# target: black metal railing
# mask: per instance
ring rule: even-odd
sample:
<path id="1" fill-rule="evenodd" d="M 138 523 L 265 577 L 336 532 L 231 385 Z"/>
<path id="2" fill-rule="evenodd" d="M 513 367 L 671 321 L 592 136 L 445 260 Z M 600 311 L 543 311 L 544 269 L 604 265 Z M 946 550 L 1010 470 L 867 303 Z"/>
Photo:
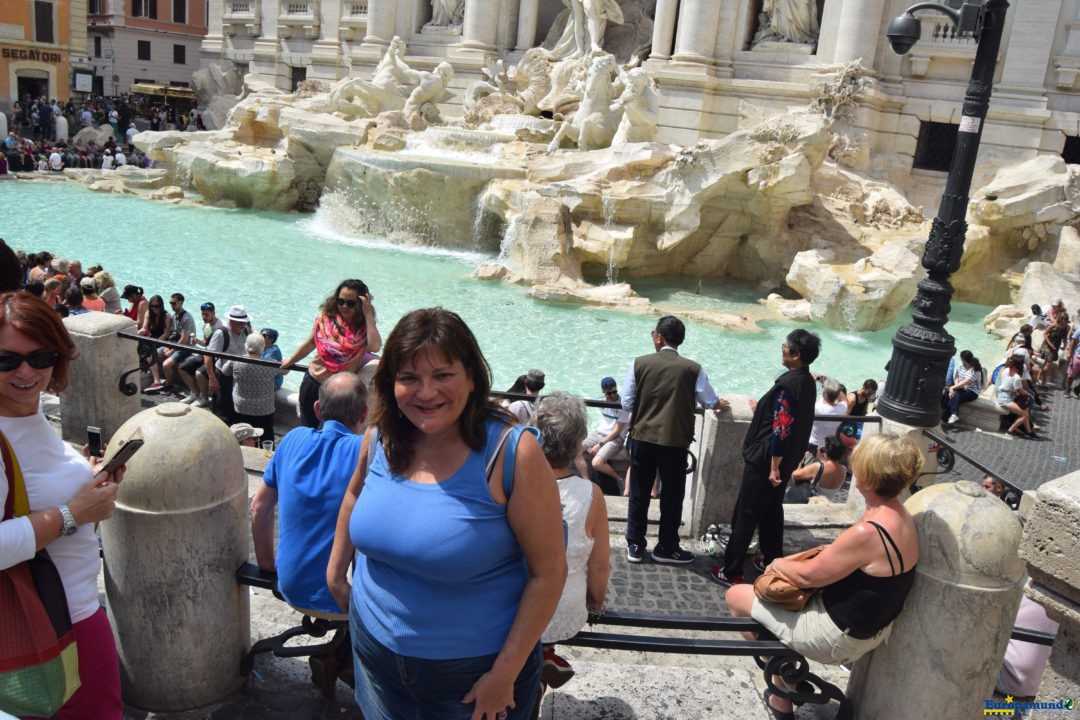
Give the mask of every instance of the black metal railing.
<path id="1" fill-rule="evenodd" d="M 962 459 L 986 475 L 989 475 L 1002 483 L 1006 489 L 1004 500 L 1008 506 L 1014 510 L 1018 510 L 1024 491 L 1012 483 L 998 472 L 985 465 L 930 430 L 924 429 L 922 434 L 953 455 Z"/>

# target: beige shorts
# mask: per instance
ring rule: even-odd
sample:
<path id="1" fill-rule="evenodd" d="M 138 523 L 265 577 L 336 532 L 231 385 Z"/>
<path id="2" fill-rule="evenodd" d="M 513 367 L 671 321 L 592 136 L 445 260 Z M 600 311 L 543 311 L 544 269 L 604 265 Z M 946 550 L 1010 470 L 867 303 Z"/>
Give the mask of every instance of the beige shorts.
<path id="1" fill-rule="evenodd" d="M 755 598 L 751 610 L 751 616 L 772 633 L 785 645 L 808 659 L 825 664 L 839 664 L 852 662 L 879 645 L 887 639 L 891 630 L 891 624 L 872 637 L 865 639 L 854 638 L 835 624 L 824 608 L 822 595 L 817 593 L 803 610 L 798 612 L 789 611 Z"/>

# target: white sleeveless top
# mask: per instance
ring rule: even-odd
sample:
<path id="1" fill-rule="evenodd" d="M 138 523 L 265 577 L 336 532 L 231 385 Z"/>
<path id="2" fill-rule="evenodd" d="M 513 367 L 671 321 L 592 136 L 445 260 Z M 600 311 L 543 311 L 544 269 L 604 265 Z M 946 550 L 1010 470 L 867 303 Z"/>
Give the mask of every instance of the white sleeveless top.
<path id="1" fill-rule="evenodd" d="M 595 542 L 585 534 L 585 528 L 593 497 L 593 483 L 578 476 L 570 476 L 558 480 L 563 519 L 567 527 L 567 538 L 566 549 L 568 573 L 562 595 L 554 615 L 542 636 L 542 643 L 550 644 L 565 640 L 577 634 L 587 622 L 586 595 L 587 563 Z"/>

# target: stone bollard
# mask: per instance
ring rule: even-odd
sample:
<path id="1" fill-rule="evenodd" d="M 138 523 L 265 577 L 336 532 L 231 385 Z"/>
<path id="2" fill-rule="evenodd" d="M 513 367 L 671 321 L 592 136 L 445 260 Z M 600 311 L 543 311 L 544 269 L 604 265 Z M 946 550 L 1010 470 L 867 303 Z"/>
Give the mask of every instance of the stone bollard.
<path id="1" fill-rule="evenodd" d="M 1069 698 L 1080 699 L 1080 472 L 1075 472 L 1041 486 L 1025 528 L 1020 555 L 1026 560 L 1031 579 L 1027 592 L 1030 598 L 1044 606 L 1049 617 L 1060 625 L 1037 697 L 1041 701 L 1053 702 Z"/>
<path id="2" fill-rule="evenodd" d="M 749 396 L 721 394 L 732 406 L 718 415 L 710 411 L 704 413 L 703 429 L 699 448 L 698 489 L 692 499 L 693 505 L 691 512 L 684 512 L 684 517 L 690 517 L 690 537 L 696 538 L 702 535 L 710 523 L 730 523 L 741 483 L 743 468 L 742 447 L 752 414 Z"/>
<path id="3" fill-rule="evenodd" d="M 147 444 L 130 460 L 113 517 L 101 525 L 109 615 L 117 638 L 124 701 L 134 707 L 155 712 L 173 712 L 203 707 L 221 699 L 241 686 L 240 663 L 249 646 L 249 602 L 247 588 L 238 586 L 234 573 L 248 556 L 247 485 L 240 447 L 226 425 L 209 412 L 178 403 L 167 403 L 134 415 L 116 433 L 123 438 L 141 426 Z"/>
<path id="4" fill-rule="evenodd" d="M 140 401 L 138 393 L 133 396 L 124 395 L 119 389 L 119 378 L 125 372 L 138 366 L 137 343 L 117 337 L 116 332 L 123 330 L 134 332 L 137 328 L 133 321 L 124 316 L 98 312 L 91 312 L 65 318 L 63 322 L 76 345 L 79 354 L 71 365 L 69 386 L 60 396 L 62 438 L 80 445 L 86 442 L 86 426 L 91 425 L 101 428 L 103 437 L 110 437 L 122 423 L 140 410 Z"/>
<path id="5" fill-rule="evenodd" d="M 952 484 L 940 483 L 918 492 L 905 503 L 918 528 L 920 555 L 915 583 L 886 643 L 857 661 L 846 689 L 860 720 L 922 720 L 927 717 L 956 719 L 981 717 L 984 700 L 991 697 L 1019 604 L 1025 579 L 1024 566 L 1017 553 L 1021 535 L 1020 523 L 1006 505 L 974 482 L 962 481 Z"/>

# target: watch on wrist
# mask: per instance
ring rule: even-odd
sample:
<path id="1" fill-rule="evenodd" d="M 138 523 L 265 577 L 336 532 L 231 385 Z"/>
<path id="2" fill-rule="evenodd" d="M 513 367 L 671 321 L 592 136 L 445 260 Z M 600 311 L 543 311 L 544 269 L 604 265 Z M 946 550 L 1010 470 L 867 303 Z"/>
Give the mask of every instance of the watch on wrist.
<path id="1" fill-rule="evenodd" d="M 58 509 L 62 517 L 63 523 L 61 531 L 61 536 L 70 536 L 74 534 L 78 527 L 72 514 L 67 504 L 58 506 Z"/>

